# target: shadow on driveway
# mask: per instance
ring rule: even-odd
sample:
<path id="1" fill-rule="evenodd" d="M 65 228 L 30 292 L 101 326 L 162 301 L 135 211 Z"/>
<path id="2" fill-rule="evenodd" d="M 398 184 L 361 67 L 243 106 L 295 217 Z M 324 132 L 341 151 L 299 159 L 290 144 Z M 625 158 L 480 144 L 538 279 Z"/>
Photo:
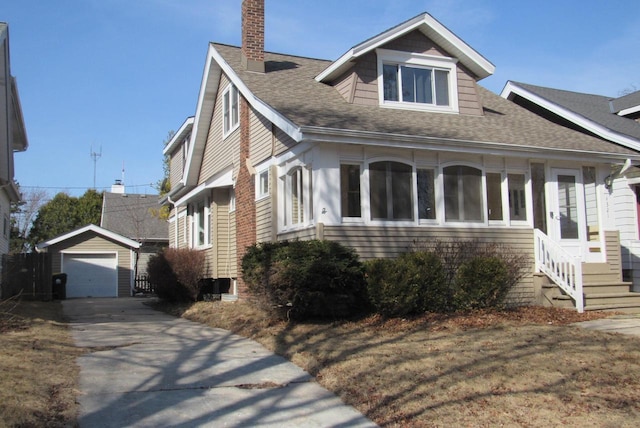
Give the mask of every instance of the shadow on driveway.
<path id="1" fill-rule="evenodd" d="M 285 359 L 272 353 L 259 344 L 221 329 L 215 329 L 156 311 L 144 304 L 145 299 L 135 298 L 80 299 L 63 301 L 64 312 L 69 320 L 76 346 L 88 349 L 78 360 L 80 368 L 80 410 L 79 423 L 81 427 L 158 427 L 162 426 L 183 427 L 205 426 L 246 427 L 369 427 L 375 425 L 350 406 L 345 405 L 339 398 L 317 384 L 309 374 Z"/>

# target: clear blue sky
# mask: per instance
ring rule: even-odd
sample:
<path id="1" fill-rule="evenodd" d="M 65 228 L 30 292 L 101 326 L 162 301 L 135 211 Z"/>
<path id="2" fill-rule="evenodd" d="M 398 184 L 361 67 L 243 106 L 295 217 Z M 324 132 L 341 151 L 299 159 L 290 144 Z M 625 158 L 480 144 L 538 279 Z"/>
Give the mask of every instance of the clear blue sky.
<path id="1" fill-rule="evenodd" d="M 96 188 L 108 190 L 115 179 L 121 178 L 123 163 L 128 193 L 156 193 L 149 185 L 162 177 L 162 144 L 170 130 L 176 130 L 187 116 L 194 115 L 208 41 L 240 45 L 240 0 L 4 0 L 0 9 L 0 21 L 9 22 L 12 73 L 17 79 L 30 146 L 26 152 L 16 154 L 16 179 L 24 188 L 45 187 L 52 195 L 62 190 L 77 196 L 94 185 L 94 164 L 90 152 L 102 152 L 96 163 Z M 335 60 L 349 48 L 425 10 L 496 65 L 496 73 L 480 83 L 498 94 L 508 80 L 611 96 L 629 88 L 640 89 L 640 0 L 578 0 L 574 1 L 476 0 L 266 0 L 266 49 L 270 51 Z"/>

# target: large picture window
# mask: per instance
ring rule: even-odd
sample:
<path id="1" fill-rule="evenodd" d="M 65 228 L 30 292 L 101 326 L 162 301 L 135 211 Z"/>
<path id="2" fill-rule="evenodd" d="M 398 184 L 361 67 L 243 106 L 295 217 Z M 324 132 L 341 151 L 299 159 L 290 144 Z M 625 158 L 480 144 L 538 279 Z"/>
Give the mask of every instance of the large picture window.
<path id="1" fill-rule="evenodd" d="M 403 163 L 388 161 L 370 163 L 369 168 L 370 202 L 371 220 L 413 220 L 412 175 L 412 167 Z"/>
<path id="2" fill-rule="evenodd" d="M 482 172 L 478 169 L 469 166 L 459 165 L 445 167 L 443 170 L 444 180 L 445 220 L 450 221 L 473 222 L 483 222 L 482 196 Z"/>

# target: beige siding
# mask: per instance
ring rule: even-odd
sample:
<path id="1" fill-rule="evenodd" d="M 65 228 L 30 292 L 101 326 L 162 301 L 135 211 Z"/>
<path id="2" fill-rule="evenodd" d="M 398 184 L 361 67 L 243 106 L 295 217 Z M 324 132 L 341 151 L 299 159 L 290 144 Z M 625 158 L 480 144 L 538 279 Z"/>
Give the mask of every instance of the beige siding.
<path id="1" fill-rule="evenodd" d="M 172 187 L 176 186 L 182 178 L 184 167 L 183 156 L 182 152 L 183 148 L 181 146 L 171 154 L 170 159 L 170 174 L 169 178 Z"/>
<path id="2" fill-rule="evenodd" d="M 395 257 L 400 254 L 407 251 L 414 242 L 432 242 L 436 240 L 469 240 L 474 239 L 484 242 L 491 242 L 502 243 L 527 256 L 530 260 L 531 269 L 511 293 L 510 300 L 515 303 L 524 304 L 532 304 L 535 300 L 533 281 L 534 260 L 533 253 L 533 229 L 490 229 L 484 228 L 468 229 L 412 227 L 374 227 L 352 226 L 324 226 L 322 235 L 324 239 L 338 241 L 356 249 L 363 260 L 387 257 Z"/>
<path id="3" fill-rule="evenodd" d="M 219 172 L 232 165 L 237 169 L 237 162 L 239 155 L 240 127 L 238 128 L 225 138 L 223 140 L 222 111 L 223 104 L 222 101 L 223 92 L 230 81 L 223 75 L 221 79 L 214 110 L 208 135 L 198 180 L 198 185 L 204 182 L 216 173 Z"/>
<path id="4" fill-rule="evenodd" d="M 477 91 L 477 86 L 476 82 L 470 73 L 458 63 L 457 72 L 457 76 L 459 111 L 460 114 L 473 115 L 483 115 L 483 111 L 479 99 Z"/>
<path id="5" fill-rule="evenodd" d="M 60 243 L 51 246 L 48 250 L 52 255 L 52 272 L 60 272 L 62 268 L 61 265 L 61 252 L 88 253 L 110 253 L 117 252 L 118 264 L 118 297 L 127 297 L 131 295 L 132 267 L 132 253 L 130 247 L 125 247 L 118 243 L 94 234 L 95 233 L 86 233 L 68 239 Z"/>
<path id="6" fill-rule="evenodd" d="M 271 123 L 265 118 L 253 109 L 250 109 L 250 158 L 254 166 L 270 158 L 273 146 L 272 127 Z"/>
<path id="7" fill-rule="evenodd" d="M 619 280 L 622 280 L 622 264 L 621 249 L 619 235 L 619 231 L 604 231 L 605 238 L 606 252 L 606 261 L 611 271 L 619 276 Z"/>
<path id="8" fill-rule="evenodd" d="M 292 138 L 283 131 L 276 127 L 275 132 L 275 155 L 279 155 L 288 150 L 297 144 Z"/>
<path id="9" fill-rule="evenodd" d="M 213 191 L 214 211 L 214 215 L 212 215 L 212 222 L 215 217 L 215 224 L 212 226 L 214 231 L 213 240 L 214 246 L 211 252 L 210 260 L 212 269 L 210 275 L 215 278 L 229 278 L 236 277 L 236 252 L 235 229 L 235 214 L 229 211 L 229 189 L 217 189 Z"/>
<path id="10" fill-rule="evenodd" d="M 273 235 L 271 201 L 269 197 L 256 202 L 256 236 L 257 242 L 269 242 L 273 240 Z"/>
<path id="11" fill-rule="evenodd" d="M 317 231 L 315 226 L 306 229 L 293 231 L 290 232 L 280 233 L 277 238 L 279 241 L 290 240 L 307 240 L 320 238 L 317 235 Z"/>

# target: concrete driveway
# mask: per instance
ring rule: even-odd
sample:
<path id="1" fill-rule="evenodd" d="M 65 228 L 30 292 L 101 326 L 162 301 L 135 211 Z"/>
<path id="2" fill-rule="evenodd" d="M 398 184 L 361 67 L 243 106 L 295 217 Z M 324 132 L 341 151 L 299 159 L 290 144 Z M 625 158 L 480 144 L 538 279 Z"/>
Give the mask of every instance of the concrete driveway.
<path id="1" fill-rule="evenodd" d="M 228 332 L 170 316 L 149 308 L 141 298 L 63 300 L 64 313 L 69 319 L 76 346 L 89 348 L 78 360 L 80 368 L 80 427 L 370 427 L 375 425 L 350 406 L 346 406 L 339 398 L 317 384 L 309 374 L 281 357 L 277 356 L 259 344 Z"/>

